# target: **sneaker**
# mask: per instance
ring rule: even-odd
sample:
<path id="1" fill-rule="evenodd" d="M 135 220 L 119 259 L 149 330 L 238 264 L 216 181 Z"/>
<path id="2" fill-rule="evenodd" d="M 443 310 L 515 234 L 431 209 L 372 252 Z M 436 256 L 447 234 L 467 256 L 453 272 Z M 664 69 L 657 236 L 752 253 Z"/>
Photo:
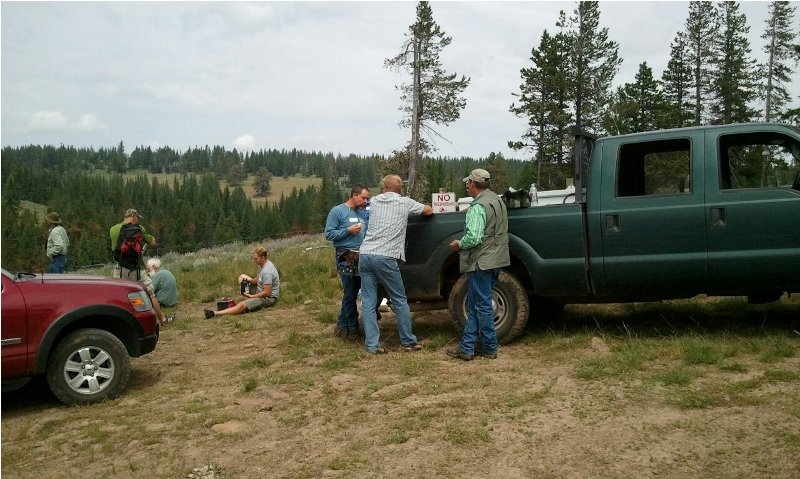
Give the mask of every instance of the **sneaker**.
<path id="1" fill-rule="evenodd" d="M 163 324 L 165 324 L 173 322 L 177 316 L 174 314 L 171 315 L 167 316 L 164 321 Z"/>
<path id="2" fill-rule="evenodd" d="M 497 358 L 497 354 L 496 352 L 492 353 L 485 352 L 484 350 L 478 349 L 475 354 L 475 356 L 483 357 L 491 359 L 495 359 Z"/>
<path id="3" fill-rule="evenodd" d="M 348 340 L 349 338 L 349 330 L 345 329 L 336 329 L 334 332 L 334 336 L 344 340 Z"/>
<path id="4" fill-rule="evenodd" d="M 215 312 L 212 310 L 205 308 L 204 310 L 204 314 L 206 319 L 210 319 L 214 317 L 215 316 Z"/>
<path id="5" fill-rule="evenodd" d="M 464 361 L 468 361 L 472 360 L 474 356 L 465 353 L 458 347 L 446 350 L 446 355 L 452 358 L 456 359 L 460 359 Z"/>

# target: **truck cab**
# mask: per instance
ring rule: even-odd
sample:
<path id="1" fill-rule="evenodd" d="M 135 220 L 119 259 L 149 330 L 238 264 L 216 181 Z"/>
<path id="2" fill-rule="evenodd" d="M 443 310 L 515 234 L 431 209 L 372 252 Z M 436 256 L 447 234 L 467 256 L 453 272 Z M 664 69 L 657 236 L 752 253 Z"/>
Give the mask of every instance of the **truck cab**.
<path id="1" fill-rule="evenodd" d="M 508 210 L 511 265 L 504 269 L 494 293 L 496 329 L 501 342 L 508 342 L 523 331 L 525 322 L 560 311 L 564 304 L 651 301 L 692 297 L 699 294 L 749 297 L 752 302 L 776 301 L 784 292 L 800 292 L 800 130 L 784 124 L 752 123 L 655 131 L 595 139 L 576 134 L 577 150 L 586 145 L 588 152 L 576 170 L 575 202 Z M 401 268 L 411 308 L 449 307 L 456 327 L 464 323 L 465 278 L 458 270 L 457 254 L 447 248 L 450 241 L 464 234 L 464 213 L 448 213 L 426 220 L 410 218 L 406 262 Z"/>

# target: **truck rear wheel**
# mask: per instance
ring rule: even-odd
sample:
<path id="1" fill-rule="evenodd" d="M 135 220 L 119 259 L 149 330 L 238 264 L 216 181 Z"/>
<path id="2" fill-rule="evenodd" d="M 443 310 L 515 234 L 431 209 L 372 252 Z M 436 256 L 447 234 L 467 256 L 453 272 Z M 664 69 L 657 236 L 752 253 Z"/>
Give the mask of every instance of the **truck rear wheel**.
<path id="1" fill-rule="evenodd" d="M 494 320 L 497 337 L 500 344 L 507 344 L 521 335 L 528 319 L 528 310 L 529 306 L 527 293 L 519 281 L 512 275 L 502 270 L 493 291 L 492 296 L 494 311 Z M 461 333 L 466 322 L 467 314 L 466 300 L 467 292 L 467 275 L 463 274 L 453 286 L 449 298 L 449 307 L 453 324 L 457 331 Z"/>

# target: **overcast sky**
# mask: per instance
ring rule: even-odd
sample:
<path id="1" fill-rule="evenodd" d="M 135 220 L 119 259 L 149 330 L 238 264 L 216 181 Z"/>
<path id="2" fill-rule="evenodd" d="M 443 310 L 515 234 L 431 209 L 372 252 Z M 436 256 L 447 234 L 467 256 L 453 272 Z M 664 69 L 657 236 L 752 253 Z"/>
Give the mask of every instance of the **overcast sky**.
<path id="1" fill-rule="evenodd" d="M 406 144 L 411 133 L 398 127 L 400 100 L 394 86 L 409 79 L 404 75 L 383 67 L 384 59 L 396 55 L 415 16 L 415 2 L 130 3 L 55 3 L 2 1 L 2 146 L 41 144 L 111 147 L 123 140 L 128 154 L 138 145 L 157 147 L 164 145 L 183 151 L 192 146 L 218 145 L 245 150 L 292 148 L 347 154 L 388 154 Z M 524 155 L 508 150 L 506 141 L 519 139 L 527 122 L 507 112 L 521 83 L 520 68 L 531 66 L 529 56 L 545 28 L 553 33 L 560 9 L 572 14 L 575 2 L 432 2 L 434 19 L 454 41 L 441 55 L 445 70 L 472 77 L 466 93 L 467 106 L 457 123 L 439 130 L 450 142 L 437 140 L 438 155 L 481 157 L 495 151 L 516 159 Z M 668 59 L 671 40 L 685 24 L 689 2 L 601 2 L 601 23 L 618 44 L 623 62 L 615 83 L 633 82 L 639 63 L 646 61 L 659 79 Z M 751 30 L 751 47 L 760 60 L 768 2 L 743 2 Z M 793 92 L 800 95 L 800 81 L 795 81 Z"/>

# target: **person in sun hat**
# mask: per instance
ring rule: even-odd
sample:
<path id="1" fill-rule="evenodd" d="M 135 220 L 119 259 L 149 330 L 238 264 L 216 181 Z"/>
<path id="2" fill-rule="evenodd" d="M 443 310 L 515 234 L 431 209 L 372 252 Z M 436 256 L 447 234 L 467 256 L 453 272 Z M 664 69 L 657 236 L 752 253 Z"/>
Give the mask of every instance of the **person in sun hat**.
<path id="1" fill-rule="evenodd" d="M 111 241 L 111 247 L 115 260 L 114 269 L 112 275 L 117 278 L 129 279 L 140 282 L 148 292 L 155 312 L 161 324 L 168 323 L 174 320 L 174 315 L 165 316 L 156 297 L 153 282 L 146 269 L 143 257 L 146 246 L 153 247 L 157 246 L 156 238 L 147 232 L 145 228 L 139 224 L 139 220 L 144 217 L 136 209 L 130 208 L 124 212 L 123 222 L 113 225 L 109 230 L 109 234 Z M 124 248 L 131 253 L 127 254 L 121 253 Z"/>
<path id="2" fill-rule="evenodd" d="M 46 255 L 50 261 L 49 266 L 49 272 L 63 274 L 65 270 L 67 262 L 67 253 L 69 245 L 69 239 L 65 228 L 61 225 L 62 221 L 58 212 L 51 212 L 46 215 L 46 220 L 49 224 L 48 237 L 46 245 Z"/>
<path id="3" fill-rule="evenodd" d="M 449 245 L 451 249 L 459 252 L 460 262 L 460 271 L 468 275 L 467 298 L 467 319 L 459 345 L 446 351 L 446 355 L 469 362 L 476 355 L 494 359 L 497 355 L 498 342 L 495 329 L 492 293 L 502 268 L 510 265 L 510 257 L 508 245 L 508 220 L 506 206 L 499 196 L 489 189 L 491 176 L 489 172 L 483 169 L 475 169 L 464 179 L 469 193 L 474 199 L 466 213 L 465 234 L 459 239 L 453 240 Z"/>

